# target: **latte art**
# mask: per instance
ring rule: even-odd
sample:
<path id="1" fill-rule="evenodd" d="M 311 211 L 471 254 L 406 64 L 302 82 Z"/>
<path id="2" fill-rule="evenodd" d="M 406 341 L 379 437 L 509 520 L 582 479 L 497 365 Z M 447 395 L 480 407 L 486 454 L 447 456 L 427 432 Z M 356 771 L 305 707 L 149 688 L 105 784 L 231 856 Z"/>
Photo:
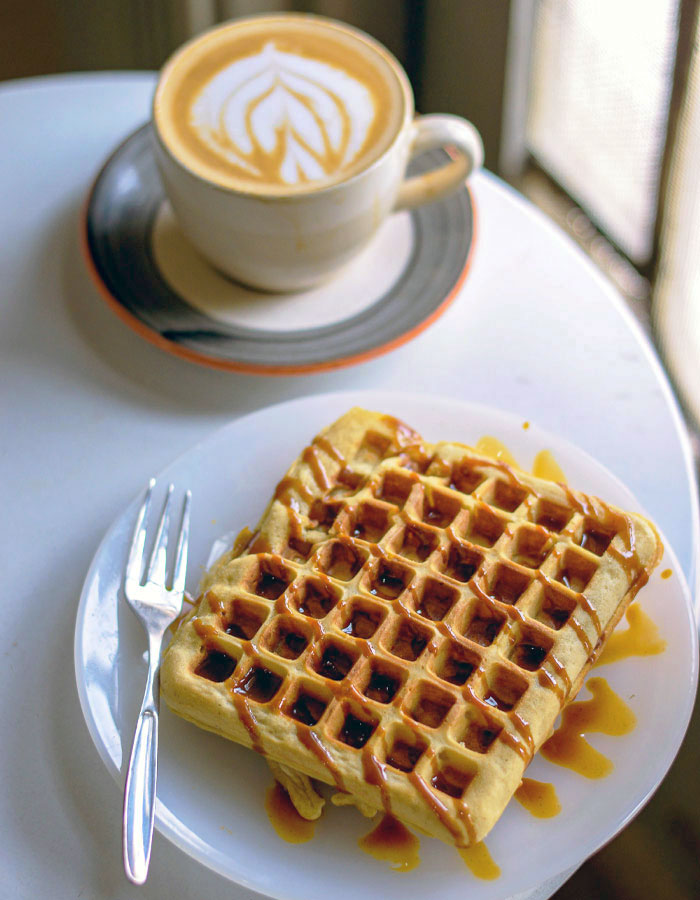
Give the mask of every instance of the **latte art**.
<path id="1" fill-rule="evenodd" d="M 235 61 L 216 74 L 203 89 L 192 105 L 191 124 L 198 137 L 215 153 L 232 165 L 241 169 L 251 178 L 288 185 L 324 180 L 352 165 L 361 153 L 377 114 L 371 92 L 358 79 L 327 63 L 280 49 L 271 41 L 258 53 Z"/>
<path id="2" fill-rule="evenodd" d="M 165 192 L 185 237 L 215 269 L 257 290 L 280 292 L 303 291 L 330 278 L 368 245 L 391 213 L 432 201 L 462 187 L 467 173 L 480 165 L 484 149 L 473 125 L 455 116 L 415 116 L 411 85 L 399 62 L 374 38 L 346 24 L 315 15 L 286 13 L 233 19 L 199 35 L 176 51 L 163 66 L 153 99 L 153 151 Z M 407 176 L 407 167 L 414 153 L 455 144 L 460 157 L 424 174 Z"/>
<path id="3" fill-rule="evenodd" d="M 177 51 L 164 67 L 154 99 L 154 120 L 158 138 L 186 169 L 213 184 L 254 195 L 285 196 L 325 188 L 349 179 L 375 162 L 390 146 L 414 113 L 409 83 L 395 61 L 382 46 L 353 28 L 314 16 L 287 14 L 236 20 L 204 33 Z"/>

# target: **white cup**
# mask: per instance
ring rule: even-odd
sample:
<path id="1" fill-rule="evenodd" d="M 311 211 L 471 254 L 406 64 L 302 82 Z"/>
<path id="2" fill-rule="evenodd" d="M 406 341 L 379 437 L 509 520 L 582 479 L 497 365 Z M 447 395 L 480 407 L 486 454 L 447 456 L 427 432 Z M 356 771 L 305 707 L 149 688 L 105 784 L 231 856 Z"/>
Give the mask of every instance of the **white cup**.
<path id="1" fill-rule="evenodd" d="M 372 38 L 344 24 L 317 17 L 293 17 L 314 23 L 313 28 L 331 28 L 353 36 L 389 65 L 400 87 L 400 124 L 388 147 L 364 168 L 330 184 L 286 190 L 261 192 L 219 183 L 185 161 L 164 129 L 160 99 L 176 71 L 187 65 L 197 45 L 227 30 L 235 29 L 254 21 L 258 27 L 265 20 L 278 21 L 280 16 L 237 20 L 210 31 L 181 48 L 164 67 L 155 92 L 153 112 L 156 157 L 166 193 L 184 235 L 215 268 L 237 280 L 258 289 L 278 292 L 301 290 L 326 280 L 364 248 L 390 213 L 436 200 L 459 188 L 472 171 L 483 164 L 483 145 L 475 126 L 460 117 L 444 114 L 414 116 L 414 99 L 407 76 L 395 58 Z M 437 147 L 457 149 L 452 160 L 425 174 L 405 178 L 411 156 Z"/>

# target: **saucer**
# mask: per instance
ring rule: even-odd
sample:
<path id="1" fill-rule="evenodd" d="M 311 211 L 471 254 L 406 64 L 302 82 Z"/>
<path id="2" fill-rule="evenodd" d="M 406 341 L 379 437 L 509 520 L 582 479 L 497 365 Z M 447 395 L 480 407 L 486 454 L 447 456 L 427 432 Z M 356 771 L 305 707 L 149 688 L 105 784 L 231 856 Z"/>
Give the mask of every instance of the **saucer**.
<path id="1" fill-rule="evenodd" d="M 237 283 L 212 268 L 189 243 L 180 230 L 162 188 L 153 153 L 151 125 L 146 124 L 130 136 L 110 157 L 92 185 L 84 211 L 83 233 L 86 261 L 100 292 L 120 318 L 144 338 L 175 355 L 224 370 L 267 375 L 310 373 L 359 363 L 389 351 L 412 339 L 440 316 L 455 297 L 466 276 L 474 242 L 475 218 L 472 197 L 466 185 L 443 200 L 389 216 L 369 244 L 327 284 L 292 294 L 263 293 Z M 437 149 L 418 157 L 411 165 L 410 174 L 418 174 L 444 162 L 445 152 Z"/>

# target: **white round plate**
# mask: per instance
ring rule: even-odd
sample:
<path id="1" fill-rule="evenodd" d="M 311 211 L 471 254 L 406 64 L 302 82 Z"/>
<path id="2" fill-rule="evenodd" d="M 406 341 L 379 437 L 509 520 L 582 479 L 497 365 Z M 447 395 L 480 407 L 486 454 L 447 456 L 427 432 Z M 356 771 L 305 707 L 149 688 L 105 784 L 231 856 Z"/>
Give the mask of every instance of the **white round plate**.
<path id="1" fill-rule="evenodd" d="M 426 898 L 439 886 L 441 900 L 468 896 L 474 900 L 500 900 L 525 891 L 582 862 L 604 844 L 638 812 L 664 777 L 683 739 L 695 696 L 698 662 L 697 637 L 688 588 L 672 550 L 667 545 L 663 561 L 640 596 L 641 605 L 658 626 L 668 648 L 662 655 L 630 659 L 594 670 L 632 707 L 638 721 L 632 734 L 616 738 L 593 734 L 589 741 L 615 763 L 614 772 L 602 781 L 591 781 L 537 757 L 527 775 L 554 784 L 563 809 L 555 819 L 535 819 L 513 801 L 485 842 L 502 875 L 492 882 L 475 879 L 453 848 L 421 836 L 421 865 L 409 873 L 398 873 L 363 853 L 356 843 L 373 826 L 353 809 L 327 807 L 311 842 L 294 846 L 278 839 L 263 808 L 266 790 L 273 781 L 264 760 L 252 752 L 199 729 L 162 709 L 156 827 L 180 848 L 225 877 L 268 896 L 290 900 L 345 900 L 353 897 Z M 576 447 L 508 413 L 430 396 L 379 392 L 358 392 L 302 398 L 245 416 L 211 435 L 169 466 L 157 479 L 161 494 L 169 481 L 193 491 L 193 506 L 188 587 L 194 593 L 213 543 L 221 534 L 255 524 L 273 488 L 296 455 L 322 427 L 356 404 L 396 415 L 420 431 L 427 440 L 449 439 L 473 444 L 486 434 L 501 439 L 524 468 L 530 468 L 538 450 L 551 450 L 571 485 L 627 509 L 640 509 L 634 497 L 614 476 Z M 118 783 L 123 777 L 145 680 L 145 636 L 121 595 L 121 579 L 139 497 L 118 517 L 102 543 L 89 570 L 80 601 L 75 634 L 76 679 L 86 722 L 100 755 Z M 673 577 L 661 579 L 659 572 L 670 567 Z"/>

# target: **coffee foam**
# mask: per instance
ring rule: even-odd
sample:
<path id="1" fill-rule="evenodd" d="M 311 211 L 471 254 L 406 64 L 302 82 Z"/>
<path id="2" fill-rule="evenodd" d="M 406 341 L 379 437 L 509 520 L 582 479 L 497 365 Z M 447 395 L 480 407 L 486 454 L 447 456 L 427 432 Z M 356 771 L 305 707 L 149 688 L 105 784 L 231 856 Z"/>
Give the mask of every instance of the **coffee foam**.
<path id="1" fill-rule="evenodd" d="M 411 94 L 385 50 L 352 30 L 326 24 L 316 18 L 291 16 L 236 22 L 203 36 L 181 50 L 165 68 L 156 94 L 154 112 L 159 134 L 174 155 L 188 168 L 219 184 L 264 193 L 285 192 L 323 186 L 355 173 L 383 153 L 402 124 Z"/>
<path id="2" fill-rule="evenodd" d="M 192 106 L 191 123 L 199 138 L 217 154 L 254 177 L 289 185 L 322 180 L 342 171 L 356 160 L 364 145 L 371 126 L 378 114 L 372 94 L 359 80 L 332 65 L 279 49 L 270 41 L 257 53 L 232 63 L 215 75 L 203 89 Z"/>

